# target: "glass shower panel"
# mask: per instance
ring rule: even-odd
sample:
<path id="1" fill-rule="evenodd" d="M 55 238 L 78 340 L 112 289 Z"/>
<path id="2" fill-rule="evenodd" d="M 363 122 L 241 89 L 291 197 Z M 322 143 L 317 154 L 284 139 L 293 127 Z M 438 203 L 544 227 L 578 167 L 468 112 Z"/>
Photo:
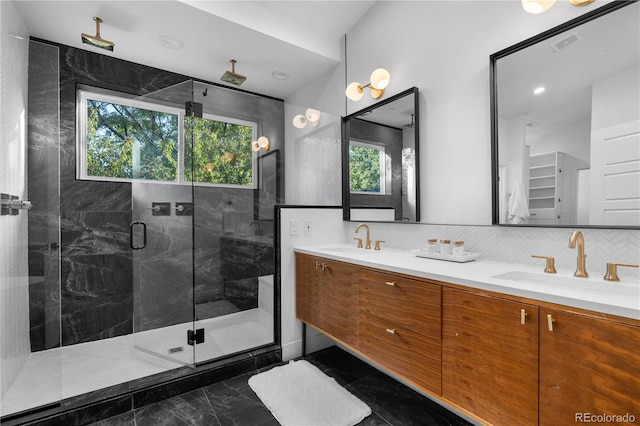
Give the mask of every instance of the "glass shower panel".
<path id="1" fill-rule="evenodd" d="M 163 128 L 163 133 L 154 135 L 150 143 L 142 141 L 138 144 L 139 151 L 133 155 L 140 169 L 158 170 L 158 164 L 162 164 L 165 170 L 159 178 L 165 181 L 138 180 L 132 183 L 132 220 L 130 232 L 133 255 L 134 299 L 134 348 L 182 364 L 191 365 L 195 363 L 195 338 L 200 336 L 194 332 L 193 247 L 193 195 L 191 183 L 185 181 L 185 176 L 190 176 L 190 170 L 185 170 L 183 158 L 184 146 L 193 139 L 183 131 L 189 127 L 184 125 L 185 105 L 192 100 L 192 81 L 187 81 L 141 97 L 136 100 L 177 108 L 176 117 L 163 113 L 156 113 L 150 122 L 158 124 L 153 129 Z"/>
<path id="2" fill-rule="evenodd" d="M 57 47 L 24 39 L 6 37 L 8 30 L 3 35 L 3 64 L 6 60 L 14 64 L 2 80 L 2 101 L 11 107 L 2 113 L 3 145 L 0 179 L 3 195 L 31 201 L 31 210 L 3 208 L 0 223 L 2 231 L 0 250 L 1 267 L 0 324 L 0 366 L 1 390 L 0 415 L 4 421 L 9 416 L 39 407 L 58 403 L 69 391 L 62 386 L 63 364 L 60 327 L 61 310 L 60 301 L 60 205 L 59 198 L 60 176 L 59 160 L 60 144 L 60 121 L 58 104 L 59 84 L 59 52 Z M 27 74 L 29 91 L 27 116 L 27 100 L 20 92 L 20 85 L 27 87 Z M 28 74 L 26 71 L 28 50 Z"/>
<path id="3" fill-rule="evenodd" d="M 204 330 L 205 342 L 196 346 L 196 363 L 227 356 L 274 343 L 273 284 L 273 207 L 277 200 L 277 181 L 278 150 L 252 150 L 252 142 L 263 136 L 265 108 L 261 106 L 259 97 L 200 82 L 194 82 L 194 103 L 202 105 L 203 118 L 194 123 L 194 155 L 199 156 L 199 163 L 194 161 L 194 236 L 194 282 L 196 322 L 195 328 Z"/>

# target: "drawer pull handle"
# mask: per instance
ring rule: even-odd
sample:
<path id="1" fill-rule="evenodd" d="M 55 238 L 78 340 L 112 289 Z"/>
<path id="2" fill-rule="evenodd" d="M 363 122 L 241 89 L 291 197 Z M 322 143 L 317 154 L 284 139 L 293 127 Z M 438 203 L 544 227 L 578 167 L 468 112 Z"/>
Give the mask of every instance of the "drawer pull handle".
<path id="1" fill-rule="evenodd" d="M 550 315 L 549 313 L 547 316 L 548 330 L 550 331 L 554 331 L 553 324 L 555 321 L 552 317 L 551 313 Z"/>
<path id="2" fill-rule="evenodd" d="M 324 272 L 327 267 L 327 265 L 323 262 L 316 261 L 315 264 L 315 268 L 318 269 L 319 269 Z"/>
<path id="3" fill-rule="evenodd" d="M 391 282 L 387 281 L 386 284 L 390 286 L 395 286 L 395 282 Z"/>
<path id="4" fill-rule="evenodd" d="M 395 329 L 391 329 L 387 328 L 386 331 L 387 333 L 391 334 L 395 334 Z"/>
<path id="5" fill-rule="evenodd" d="M 520 318 L 521 324 L 526 324 L 526 320 L 527 314 L 525 310 L 526 309 L 521 309 L 521 313 Z"/>

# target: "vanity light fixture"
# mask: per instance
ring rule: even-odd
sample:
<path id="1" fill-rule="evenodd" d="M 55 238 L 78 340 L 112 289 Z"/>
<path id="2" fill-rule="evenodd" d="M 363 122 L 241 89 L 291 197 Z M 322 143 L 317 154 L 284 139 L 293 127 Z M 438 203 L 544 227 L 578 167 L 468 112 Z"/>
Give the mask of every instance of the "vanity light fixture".
<path id="1" fill-rule="evenodd" d="M 252 149 L 255 153 L 261 150 L 266 151 L 268 151 L 270 147 L 270 143 L 268 138 L 264 136 L 260 136 L 257 141 L 252 141 Z"/>
<path id="2" fill-rule="evenodd" d="M 314 127 L 318 126 L 321 114 L 319 110 L 309 108 L 305 111 L 305 115 L 300 114 L 295 116 L 293 120 L 293 126 L 300 129 L 305 128 L 308 122 Z"/>
<path id="3" fill-rule="evenodd" d="M 539 87 L 538 87 L 533 90 L 533 94 L 537 95 L 543 93 L 545 91 L 545 87 L 541 86 Z"/>
<path id="4" fill-rule="evenodd" d="M 370 83 L 364 86 L 357 82 L 350 83 L 346 88 L 345 93 L 348 98 L 354 101 L 358 101 L 364 96 L 364 88 L 370 88 L 372 97 L 376 99 L 380 98 L 384 94 L 385 88 L 390 84 L 390 74 L 385 68 L 377 68 L 372 73 L 370 77 Z"/>
<path id="5" fill-rule="evenodd" d="M 556 0 L 522 0 L 522 6 L 527 13 L 535 14 L 539 14 L 546 11 L 554 4 Z M 572 5 L 582 7 L 580 6 L 585 6 L 591 3 L 596 0 L 568 0 Z"/>

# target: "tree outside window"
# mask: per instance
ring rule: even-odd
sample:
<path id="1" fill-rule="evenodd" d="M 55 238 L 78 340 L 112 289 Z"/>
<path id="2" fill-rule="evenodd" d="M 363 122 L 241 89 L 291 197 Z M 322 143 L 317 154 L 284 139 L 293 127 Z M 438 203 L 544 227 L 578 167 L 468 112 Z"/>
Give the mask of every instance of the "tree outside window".
<path id="1" fill-rule="evenodd" d="M 185 117 L 183 111 L 178 108 L 152 104 L 114 96 L 81 91 L 81 111 L 84 115 L 79 118 L 82 128 L 78 151 L 80 179 L 116 180 L 125 181 L 137 179 L 152 181 L 254 187 L 254 154 L 251 148 L 255 135 L 255 124 L 230 118 L 207 115 L 203 118 Z"/>

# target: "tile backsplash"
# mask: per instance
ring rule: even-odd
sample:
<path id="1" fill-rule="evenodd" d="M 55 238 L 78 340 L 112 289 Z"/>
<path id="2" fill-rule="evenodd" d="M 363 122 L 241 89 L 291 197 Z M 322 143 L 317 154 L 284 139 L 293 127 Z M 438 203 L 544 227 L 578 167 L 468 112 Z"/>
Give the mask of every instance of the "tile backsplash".
<path id="1" fill-rule="evenodd" d="M 544 268 L 544 260 L 531 258 L 531 255 L 541 255 L 554 257 L 559 272 L 574 272 L 576 265 L 577 250 L 568 248 L 570 236 L 574 228 L 555 228 L 482 226 L 380 223 L 369 223 L 372 240 L 384 240 L 383 248 L 415 249 L 425 247 L 428 239 L 433 238 L 465 241 L 465 251 L 482 253 L 482 258 L 490 260 L 529 264 L 539 264 L 541 272 Z M 575 228 L 580 230 L 584 235 L 587 258 L 587 269 L 591 277 L 604 276 L 607 261 L 640 264 L 640 230 Z M 638 280 L 639 274 L 637 268 L 619 268 L 619 277 Z M 344 222 L 346 242 L 351 244 L 356 222 Z"/>

